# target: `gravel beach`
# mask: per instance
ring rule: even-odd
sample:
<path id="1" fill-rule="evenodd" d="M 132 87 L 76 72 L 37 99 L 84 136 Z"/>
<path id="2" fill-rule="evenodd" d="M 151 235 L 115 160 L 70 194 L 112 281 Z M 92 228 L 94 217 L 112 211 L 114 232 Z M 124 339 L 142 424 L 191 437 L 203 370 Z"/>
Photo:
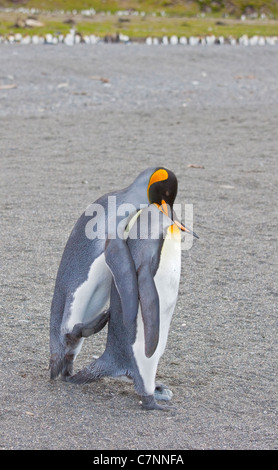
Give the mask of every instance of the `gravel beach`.
<path id="1" fill-rule="evenodd" d="M 213 46 L 209 47 L 122 45 L 110 44 L 65 46 L 5 45 L 0 46 L 1 274 L 1 328 L 0 449 L 179 450 L 186 449 L 278 449 L 277 411 L 277 346 L 278 184 L 278 47 Z M 49 378 L 49 314 L 57 270 L 64 247 L 74 223 L 88 205 L 106 192 L 127 186 L 145 167 L 164 165 L 176 173 L 179 183 L 177 202 L 194 204 L 194 230 L 200 237 L 189 251 L 182 251 L 182 272 L 179 296 L 171 327 L 166 351 L 159 364 L 157 379 L 171 387 L 175 412 L 143 411 L 132 385 L 110 379 L 87 385 L 76 386 Z M 75 364 L 76 372 L 104 350 L 107 329 L 86 340 Z"/>

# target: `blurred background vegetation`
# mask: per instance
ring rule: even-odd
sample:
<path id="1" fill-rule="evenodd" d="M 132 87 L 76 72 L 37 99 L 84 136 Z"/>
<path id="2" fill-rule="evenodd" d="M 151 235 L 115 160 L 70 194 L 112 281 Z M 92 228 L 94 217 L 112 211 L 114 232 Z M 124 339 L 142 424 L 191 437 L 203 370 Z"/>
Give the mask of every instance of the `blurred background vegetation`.
<path id="1" fill-rule="evenodd" d="M 66 34 L 73 25 L 80 34 L 95 34 L 101 37 L 107 34 L 123 33 L 131 38 L 160 37 L 167 35 L 187 36 L 198 35 L 232 36 L 237 38 L 244 34 L 250 35 L 278 36 L 278 0 L 117 0 L 0 0 L 0 34 L 5 35 L 20 32 L 26 34 L 44 34 L 48 32 Z M 29 15 L 22 8 L 34 9 L 31 14 L 43 24 L 38 27 L 27 27 L 21 21 Z M 93 9 L 96 13 L 95 15 L 86 14 L 85 10 Z M 126 15 L 127 10 L 131 13 L 138 12 L 138 14 Z M 7 11 L 3 8 L 16 9 Z"/>
<path id="2" fill-rule="evenodd" d="M 263 13 L 275 17 L 278 15 L 278 4 L 277 0 L 117 0 L 55 0 L 0 0 L 0 7 L 21 7 L 34 8 L 42 10 L 58 10 L 71 11 L 75 10 L 79 11 L 92 8 L 97 12 L 104 12 L 109 11 L 113 13 L 120 10 L 132 10 L 143 11 L 147 13 L 153 12 L 164 11 L 168 14 L 175 15 L 187 15 L 191 16 L 202 12 L 207 13 L 227 14 L 239 17 L 243 14 L 250 15 Z"/>

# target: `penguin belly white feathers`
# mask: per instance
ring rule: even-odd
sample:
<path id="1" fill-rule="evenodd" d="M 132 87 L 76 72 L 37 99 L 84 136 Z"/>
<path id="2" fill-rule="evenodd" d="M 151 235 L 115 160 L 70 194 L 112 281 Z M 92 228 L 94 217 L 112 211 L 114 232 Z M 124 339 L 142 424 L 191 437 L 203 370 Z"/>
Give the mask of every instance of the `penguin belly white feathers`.
<path id="1" fill-rule="evenodd" d="M 109 299 L 110 289 L 112 278 L 111 272 L 105 262 L 105 257 L 103 252 L 97 259 L 95 259 L 90 268 L 87 279 L 78 287 L 73 296 L 73 300 L 70 306 L 70 313 L 65 322 L 65 324 L 62 328 L 62 333 L 70 332 L 77 323 L 84 323 L 94 319 L 104 308 Z"/>
<path id="2" fill-rule="evenodd" d="M 139 308 L 137 320 L 137 332 L 135 341 L 132 347 L 134 356 L 144 385 L 145 391 L 147 395 L 153 395 L 155 388 L 155 379 L 158 363 L 164 352 L 167 342 L 170 324 L 177 300 L 179 287 L 181 266 L 181 240 L 179 228 L 173 229 L 171 225 L 167 230 L 167 234 L 163 243 L 161 251 L 159 265 L 154 280 L 159 299 L 159 340 L 155 352 L 151 357 L 147 357 L 145 353 L 145 346 L 144 325 L 140 308 Z"/>

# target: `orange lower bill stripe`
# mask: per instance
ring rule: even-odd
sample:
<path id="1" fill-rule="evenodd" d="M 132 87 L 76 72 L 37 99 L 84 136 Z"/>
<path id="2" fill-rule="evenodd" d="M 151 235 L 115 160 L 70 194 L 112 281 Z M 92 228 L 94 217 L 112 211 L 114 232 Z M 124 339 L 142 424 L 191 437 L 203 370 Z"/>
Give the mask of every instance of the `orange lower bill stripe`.
<path id="1" fill-rule="evenodd" d="M 189 230 L 181 224 L 176 220 L 174 221 L 177 226 L 183 231 L 185 231 L 189 233 L 191 233 L 190 230 Z"/>

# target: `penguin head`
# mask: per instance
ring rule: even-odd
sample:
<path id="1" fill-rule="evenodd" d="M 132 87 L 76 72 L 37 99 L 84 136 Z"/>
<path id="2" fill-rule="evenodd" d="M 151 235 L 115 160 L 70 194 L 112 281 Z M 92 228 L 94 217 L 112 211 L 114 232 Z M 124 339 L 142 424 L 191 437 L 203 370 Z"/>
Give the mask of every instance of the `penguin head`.
<path id="1" fill-rule="evenodd" d="M 150 178 L 147 190 L 149 202 L 152 204 L 156 204 L 160 206 L 163 204 L 168 204 L 172 210 L 177 193 L 178 185 L 177 179 L 174 173 L 168 169 L 162 168 L 157 168 L 154 172 Z"/>
<path id="2" fill-rule="evenodd" d="M 175 174 L 171 171 L 162 167 L 156 169 L 151 176 L 149 182 L 147 190 L 149 200 L 150 204 L 154 204 L 163 212 L 169 217 L 171 218 L 174 223 L 179 229 L 192 235 L 197 238 L 199 238 L 195 233 L 183 225 L 177 218 L 173 208 L 174 202 L 176 198 L 178 187 L 178 182 Z"/>

